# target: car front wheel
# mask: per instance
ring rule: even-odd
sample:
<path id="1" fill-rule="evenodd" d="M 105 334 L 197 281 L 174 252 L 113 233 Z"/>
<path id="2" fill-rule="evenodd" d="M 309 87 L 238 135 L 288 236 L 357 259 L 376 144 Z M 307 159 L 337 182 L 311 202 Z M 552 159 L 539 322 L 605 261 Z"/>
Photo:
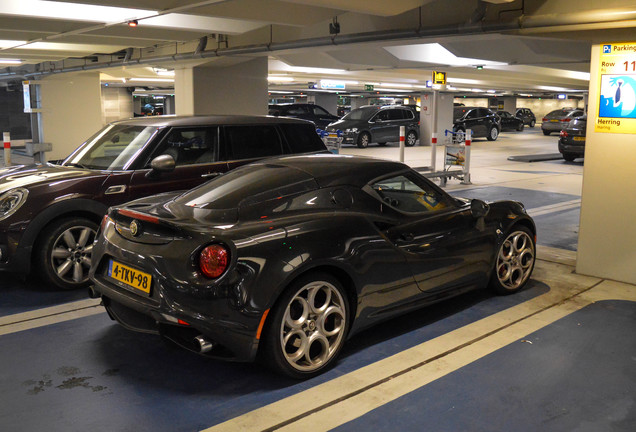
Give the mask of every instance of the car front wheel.
<path id="1" fill-rule="evenodd" d="M 526 226 L 516 226 L 513 231 L 508 234 L 504 241 L 500 244 L 496 258 L 494 272 L 492 276 L 491 283 L 492 288 L 500 294 L 509 294 L 514 293 L 522 289 L 529 279 L 534 267 L 536 255 L 536 249 L 534 236 Z"/>
<path id="2" fill-rule="evenodd" d="M 88 273 L 90 268 L 93 243 L 98 227 L 96 223 L 86 218 L 68 218 L 52 222 L 44 229 L 37 247 L 36 262 L 44 280 L 59 288 L 67 290 L 85 287 L 89 284 Z"/>
<path id="3" fill-rule="evenodd" d="M 370 142 L 371 138 L 370 134 L 366 132 L 364 132 L 359 135 L 357 142 L 357 146 L 360 148 L 367 148 Z"/>
<path id="4" fill-rule="evenodd" d="M 336 278 L 326 273 L 313 273 L 295 281 L 282 296 L 274 309 L 264 339 L 264 353 L 270 366 L 279 372 L 294 378 L 306 379 L 322 373 L 332 364 L 343 346 L 349 325 L 349 306 L 344 288 Z"/>
<path id="5" fill-rule="evenodd" d="M 550 134 L 551 132 L 546 130 L 544 130 L 542 131 L 545 136 L 551 135 Z"/>
<path id="6" fill-rule="evenodd" d="M 524 126 L 524 125 L 522 121 L 517 127 L 517 131 L 521 132 L 522 130 L 523 132 Z"/>
<path id="7" fill-rule="evenodd" d="M 493 141 L 497 140 L 499 133 L 499 129 L 498 131 L 497 127 L 492 127 L 489 132 L 487 138 L 489 141 Z"/>
<path id="8" fill-rule="evenodd" d="M 536 121 L 535 120 L 531 120 L 530 124 L 529 122 L 529 127 L 534 128 L 534 127 L 536 123 Z"/>

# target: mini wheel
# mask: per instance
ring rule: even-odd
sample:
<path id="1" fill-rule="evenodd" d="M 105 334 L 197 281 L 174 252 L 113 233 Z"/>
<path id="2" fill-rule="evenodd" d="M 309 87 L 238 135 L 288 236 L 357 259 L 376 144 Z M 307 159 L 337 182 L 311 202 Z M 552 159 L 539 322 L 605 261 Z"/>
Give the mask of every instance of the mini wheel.
<path id="1" fill-rule="evenodd" d="M 491 286 L 498 294 L 509 294 L 514 293 L 522 289 L 528 281 L 533 270 L 536 258 L 536 247 L 533 235 L 527 227 L 523 226 L 515 226 L 499 246 L 496 257 L 494 271 L 491 280 Z"/>

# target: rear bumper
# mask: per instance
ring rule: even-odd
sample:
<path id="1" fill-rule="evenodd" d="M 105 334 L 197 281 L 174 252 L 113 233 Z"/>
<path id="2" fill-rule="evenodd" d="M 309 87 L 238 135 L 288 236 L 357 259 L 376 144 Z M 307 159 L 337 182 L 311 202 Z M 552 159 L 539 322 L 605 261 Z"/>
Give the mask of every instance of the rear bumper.
<path id="1" fill-rule="evenodd" d="M 585 149 L 585 145 L 576 144 L 572 144 L 564 142 L 561 138 L 558 143 L 558 149 L 561 154 L 569 154 L 579 156 L 584 156 Z"/>
<path id="2" fill-rule="evenodd" d="M 563 122 L 543 122 L 541 126 L 541 130 L 548 131 L 559 132 L 567 126 L 568 125 L 561 123 Z"/>

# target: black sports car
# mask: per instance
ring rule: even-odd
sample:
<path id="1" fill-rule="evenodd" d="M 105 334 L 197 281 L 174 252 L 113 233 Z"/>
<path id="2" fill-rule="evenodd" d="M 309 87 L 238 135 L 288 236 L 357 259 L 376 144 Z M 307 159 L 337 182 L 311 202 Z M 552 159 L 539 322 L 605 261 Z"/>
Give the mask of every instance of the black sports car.
<path id="1" fill-rule="evenodd" d="M 276 158 L 238 168 L 185 193 L 170 193 L 137 200 L 122 207 L 112 207 L 103 221 L 94 248 L 90 276 L 94 283 L 93 296 L 100 296 L 111 317 L 130 329 L 163 335 L 185 347 L 210 356 L 239 360 L 254 360 L 258 352 L 274 368 L 292 377 L 305 378 L 318 374 L 334 362 L 346 338 L 382 320 L 464 292 L 490 284 L 499 294 L 517 292 L 528 281 L 535 263 L 535 225 L 521 203 L 510 201 L 492 203 L 454 198 L 404 164 L 369 158 L 329 155 Z"/>

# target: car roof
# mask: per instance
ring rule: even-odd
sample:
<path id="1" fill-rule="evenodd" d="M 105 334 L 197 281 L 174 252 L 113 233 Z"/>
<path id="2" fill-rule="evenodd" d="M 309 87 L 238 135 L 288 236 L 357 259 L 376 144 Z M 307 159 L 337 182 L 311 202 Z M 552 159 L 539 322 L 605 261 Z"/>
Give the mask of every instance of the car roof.
<path id="1" fill-rule="evenodd" d="M 308 121 L 299 119 L 270 116 L 228 115 L 185 116 L 175 116 L 167 115 L 165 116 L 147 116 L 113 122 L 113 124 L 124 125 L 154 126 L 158 127 L 175 126 L 196 126 L 219 125 L 256 125 L 287 124 L 314 124 Z"/>
<path id="2" fill-rule="evenodd" d="M 261 164 L 291 167 L 304 172 L 314 178 L 321 187 L 328 187 L 340 185 L 351 185 L 362 187 L 372 180 L 387 174 L 401 171 L 410 170 L 404 163 L 361 156 L 325 154 L 287 156 L 264 160 Z"/>

